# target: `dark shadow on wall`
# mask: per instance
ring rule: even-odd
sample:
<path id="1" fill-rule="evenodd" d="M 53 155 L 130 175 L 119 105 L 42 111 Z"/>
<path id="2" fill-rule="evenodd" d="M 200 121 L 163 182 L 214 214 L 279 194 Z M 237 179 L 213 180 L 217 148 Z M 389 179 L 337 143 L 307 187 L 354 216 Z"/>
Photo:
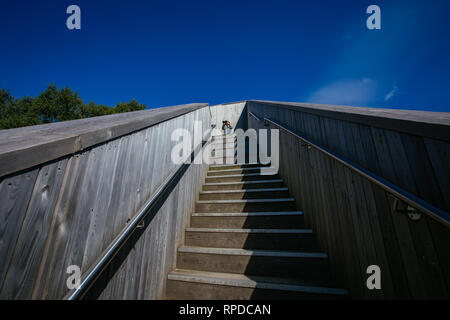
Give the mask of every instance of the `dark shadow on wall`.
<path id="1" fill-rule="evenodd" d="M 247 104 L 243 109 L 239 118 L 235 126 L 236 130 L 237 129 L 239 128 L 244 130 L 244 131 L 248 129 L 248 119 L 247 108 Z"/>

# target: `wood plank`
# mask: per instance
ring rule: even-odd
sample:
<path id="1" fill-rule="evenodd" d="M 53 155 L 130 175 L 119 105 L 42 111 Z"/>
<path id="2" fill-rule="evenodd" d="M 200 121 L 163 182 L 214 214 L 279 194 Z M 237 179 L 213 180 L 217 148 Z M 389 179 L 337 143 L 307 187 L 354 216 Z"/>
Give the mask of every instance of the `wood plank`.
<path id="1" fill-rule="evenodd" d="M 195 103 L 185 105 L 157 108 L 146 110 L 77 120 L 4 130 L 0 130 L 0 177 L 57 159 L 105 142 L 180 116 L 202 108 L 208 108 L 208 104 Z"/>
<path id="2" fill-rule="evenodd" d="M 66 268 L 71 264 L 65 264 L 65 257 L 69 251 L 70 239 L 76 224 L 76 220 L 77 216 L 74 214 L 75 208 L 79 201 L 78 197 L 79 195 L 76 191 L 83 181 L 85 176 L 85 170 L 87 163 L 87 152 L 76 155 L 68 162 L 66 179 L 65 178 L 61 187 L 62 192 L 55 209 L 55 220 L 48 243 L 53 245 L 49 247 L 42 270 L 46 271 L 41 275 L 41 279 L 34 289 L 33 298 L 52 299 L 62 298 L 67 290 L 66 283 L 67 274 L 65 272 Z"/>
<path id="3" fill-rule="evenodd" d="M 67 158 L 44 166 L 40 169 L 22 226 L 10 265 L 4 281 L 1 293 L 2 298 L 7 299 L 30 299 L 32 291 L 38 272 L 54 211 L 54 207 L 60 190 L 60 185 L 64 176 L 64 172 L 67 162 Z"/>
<path id="4" fill-rule="evenodd" d="M 371 234 L 368 229 L 367 222 L 364 216 L 364 212 L 366 209 L 362 201 L 358 177 L 351 170 L 344 166 L 343 171 L 343 183 L 346 189 L 346 193 L 348 194 L 348 208 L 350 215 L 350 219 L 354 226 L 356 242 L 358 249 L 358 258 L 359 264 L 358 269 L 358 274 L 364 275 L 367 267 L 372 264 L 371 262 L 376 260 L 373 254 L 373 244 Z M 346 154 L 355 156 L 355 150 L 352 144 L 353 138 L 350 132 L 346 132 L 343 127 L 343 123 L 339 121 L 331 121 L 330 125 L 334 127 L 334 135 L 338 138 L 339 144 L 339 148 Z M 376 297 L 382 297 L 377 293 L 373 294 L 367 290 L 363 290 L 361 293 L 367 298 Z"/>
<path id="5" fill-rule="evenodd" d="M 356 123 L 376 128 L 378 128 L 422 136 L 450 142 L 450 114 L 447 112 L 433 112 L 410 110 L 387 109 L 344 106 L 323 105 L 288 102 L 280 102 L 252 100 L 247 102 L 250 105 L 261 105 L 265 107 L 282 108 L 315 115 L 321 117 L 325 117 L 343 121 Z"/>
<path id="6" fill-rule="evenodd" d="M 410 290 L 414 298 L 426 298 L 424 280 L 421 275 L 418 265 L 418 261 L 415 248 L 407 219 L 403 216 L 393 212 L 392 217 L 397 235 L 398 240 L 400 245 L 403 262 L 406 268 L 405 270 L 408 278 Z M 387 139 L 382 130 L 374 128 L 371 128 L 374 143 L 376 147 L 378 162 L 382 172 L 382 176 L 391 181 L 395 181 L 395 174 L 393 162 L 391 157 Z M 389 207 L 393 207 L 393 200 L 391 196 L 389 199 Z"/>
<path id="7" fill-rule="evenodd" d="M 392 215 L 397 214 L 392 211 L 392 207 L 388 199 L 385 191 L 376 185 L 372 185 L 373 196 L 377 210 L 380 227 L 385 245 L 385 250 L 389 265 L 389 270 L 393 279 L 392 283 L 395 293 L 395 298 L 408 299 L 412 298 L 409 282 L 407 276 L 408 272 L 402 257 L 403 252 L 402 247 L 402 239 L 397 237 L 397 231 L 393 220 Z"/>
<path id="8" fill-rule="evenodd" d="M 384 244 L 378 220 L 378 215 L 372 194 L 371 182 L 361 177 L 360 181 L 361 183 L 360 187 L 361 201 L 363 205 L 363 210 L 362 214 L 371 236 L 371 240 L 373 244 L 372 250 L 375 255 L 377 263 L 383 271 L 383 281 L 382 292 L 389 297 L 393 297 L 394 295 L 391 276 L 388 262 L 386 257 Z M 358 163 L 364 163 L 366 160 L 368 155 L 365 151 L 360 133 L 359 126 L 350 123 L 347 127 L 347 131 L 351 132 L 353 139 L 352 143 L 355 147 L 356 150 L 358 150 L 356 158 Z M 371 140 L 365 143 L 365 145 L 370 144 Z M 370 155 L 376 158 L 375 154 Z M 364 153 L 360 151 L 364 149 Z"/>
<path id="9" fill-rule="evenodd" d="M 2 205 L 0 207 L 0 290 L 1 290 L 17 241 L 25 216 L 27 208 L 35 183 L 39 170 L 34 169 L 23 174 L 9 177 L 2 179 L 0 183 L 0 197 Z"/>
<path id="10" fill-rule="evenodd" d="M 105 246 L 102 240 L 104 236 L 107 217 L 108 213 L 106 210 L 111 200 L 112 195 L 111 190 L 114 183 L 112 173 L 116 164 L 117 154 L 117 141 L 112 141 L 107 144 L 97 148 L 98 158 L 94 167 L 92 176 L 88 178 L 88 185 L 92 185 L 88 189 L 91 195 L 91 203 L 88 199 L 90 215 L 90 222 L 88 227 L 86 243 L 83 255 L 82 270 L 88 270 L 98 258 Z"/>
<path id="11" fill-rule="evenodd" d="M 427 151 L 428 156 L 436 178 L 441 192 L 444 197 L 446 211 L 450 213 L 450 198 L 448 195 L 450 188 L 450 166 L 448 165 L 450 162 L 450 144 L 446 142 L 424 138 L 423 140 Z"/>
<path id="12" fill-rule="evenodd" d="M 443 275 L 436 254 L 431 236 L 425 219 L 421 219 L 417 221 L 408 220 L 410 229 L 416 250 L 418 254 L 418 259 L 423 279 L 426 279 L 425 283 L 427 290 L 428 297 L 440 297 L 446 295 L 446 289 L 443 285 Z M 410 167 L 407 157 L 407 152 L 405 149 L 399 133 L 389 131 L 385 131 L 388 143 L 390 153 L 392 157 L 398 184 L 403 185 L 405 189 L 415 194 L 420 196 L 415 181 L 413 180 L 414 172 Z"/>
<path id="13" fill-rule="evenodd" d="M 337 258 L 330 259 L 330 263 L 335 264 L 338 273 L 337 277 L 352 288 L 353 297 L 362 297 L 363 295 L 360 289 L 363 279 L 358 272 L 359 261 L 355 246 L 356 241 L 354 234 L 353 223 L 348 219 L 349 205 L 345 202 L 348 198 L 346 193 L 347 191 L 343 179 L 343 169 L 342 165 L 333 160 L 328 157 L 328 169 L 331 179 L 330 186 L 334 192 L 330 192 L 330 196 L 333 200 L 334 206 L 334 211 L 329 218 L 334 220 L 332 223 L 340 237 L 336 241 L 338 245 L 337 248 Z M 334 120 L 321 118 L 323 139 L 322 142 L 326 145 L 332 144 L 337 146 L 337 142 L 328 140 L 338 140 L 338 136 L 335 131 L 335 126 L 331 124 Z"/>

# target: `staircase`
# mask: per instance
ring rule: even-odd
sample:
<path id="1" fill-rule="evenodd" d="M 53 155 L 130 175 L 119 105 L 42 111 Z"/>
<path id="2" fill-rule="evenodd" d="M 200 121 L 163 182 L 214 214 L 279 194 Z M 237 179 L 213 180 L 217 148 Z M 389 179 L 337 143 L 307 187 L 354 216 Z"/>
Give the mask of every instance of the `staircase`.
<path id="1" fill-rule="evenodd" d="M 337 287 L 331 278 L 326 253 L 318 252 L 314 235 L 311 229 L 304 229 L 303 213 L 296 209 L 295 199 L 289 197 L 289 190 L 283 186 L 283 181 L 277 174 L 269 175 L 260 174 L 261 164 L 218 164 L 211 165 L 191 219 L 190 227 L 186 229 L 184 246 L 179 248 L 177 254 L 177 269 L 169 273 L 166 290 L 166 299 L 348 299 L 348 291 Z M 213 141 L 217 149 L 233 149 L 229 154 L 235 155 L 236 140 L 233 135 L 215 137 Z"/>

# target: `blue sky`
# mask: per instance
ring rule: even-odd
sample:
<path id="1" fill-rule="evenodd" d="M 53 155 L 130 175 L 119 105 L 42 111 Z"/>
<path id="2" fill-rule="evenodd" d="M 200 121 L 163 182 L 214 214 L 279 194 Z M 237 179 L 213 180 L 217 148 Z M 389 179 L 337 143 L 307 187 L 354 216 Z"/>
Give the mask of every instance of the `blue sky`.
<path id="1" fill-rule="evenodd" d="M 27 1 L 17 0 L 0 3 L 0 88 L 9 89 L 14 96 L 37 95 L 50 84 L 69 87 L 78 92 L 85 102 L 93 101 L 109 105 L 134 98 L 150 107 L 166 106 L 191 102 L 207 102 L 211 104 L 250 99 L 289 101 L 450 112 L 450 0 L 384 0 L 245 1 L 150 0 L 106 1 L 85 0 Z M 376 3 L 381 9 L 382 30 L 367 30 L 366 25 L 366 7 Z M 81 30 L 67 30 L 66 25 L 66 7 L 76 3 L 81 9 Z"/>

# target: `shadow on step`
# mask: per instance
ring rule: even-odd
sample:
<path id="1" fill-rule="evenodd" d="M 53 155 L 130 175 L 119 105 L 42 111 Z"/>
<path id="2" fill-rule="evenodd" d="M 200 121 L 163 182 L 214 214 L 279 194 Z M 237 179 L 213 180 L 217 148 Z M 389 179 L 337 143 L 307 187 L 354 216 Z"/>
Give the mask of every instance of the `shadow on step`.
<path id="1" fill-rule="evenodd" d="M 343 297 L 339 295 L 327 294 L 327 286 L 330 286 L 331 280 L 327 256 L 322 253 L 318 253 L 314 237 L 311 233 L 301 234 L 304 229 L 303 215 L 283 215 L 283 212 L 297 211 L 295 203 L 287 204 L 270 203 L 262 210 L 250 203 L 243 208 L 243 212 L 265 211 L 273 212 L 274 216 L 262 216 L 258 217 L 248 216 L 243 224 L 242 228 L 256 230 L 258 233 L 249 233 L 242 247 L 254 253 L 246 257 L 240 257 L 240 262 L 245 266 L 242 270 L 246 277 L 256 283 L 256 288 L 248 291 L 248 299 L 279 299 L 283 300 L 296 299 L 334 299 Z"/>

